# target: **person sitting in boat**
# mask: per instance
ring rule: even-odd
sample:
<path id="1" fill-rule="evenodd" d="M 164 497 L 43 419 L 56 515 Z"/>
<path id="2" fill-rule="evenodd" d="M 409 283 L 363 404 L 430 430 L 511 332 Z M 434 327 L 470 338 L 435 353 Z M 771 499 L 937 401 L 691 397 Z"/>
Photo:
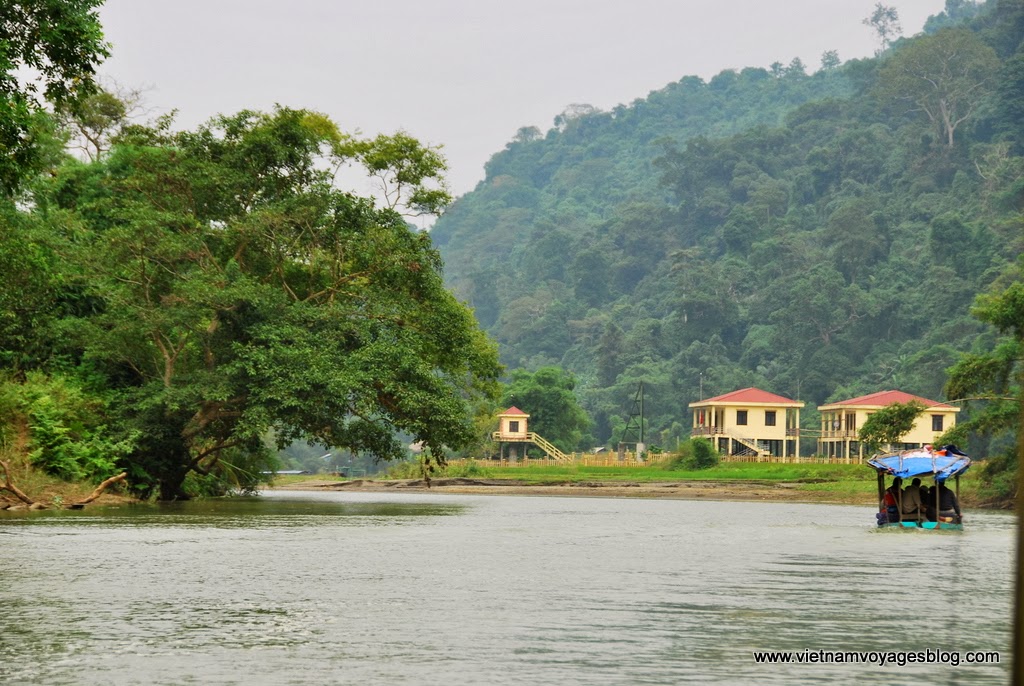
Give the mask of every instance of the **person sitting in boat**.
<path id="1" fill-rule="evenodd" d="M 899 504 L 902 500 L 902 488 L 901 490 L 902 481 L 901 477 L 895 477 L 892 484 L 886 491 L 883 498 L 883 503 L 887 516 L 889 522 L 896 522 L 900 521 L 900 513 Z"/>
<path id="2" fill-rule="evenodd" d="M 935 496 L 934 491 L 931 495 L 930 501 L 928 504 L 928 518 L 932 521 L 940 521 L 938 518 L 945 520 L 957 522 L 961 522 L 962 516 L 958 500 L 954 492 L 945 485 L 945 483 L 941 483 L 934 487 L 939 489 L 938 494 L 939 505 L 938 516 L 936 519 L 935 502 Z"/>
<path id="3" fill-rule="evenodd" d="M 922 496 L 921 480 L 918 478 L 914 478 L 910 486 L 904 489 L 902 497 L 902 510 L 905 519 L 909 515 L 916 519 L 920 518 L 924 515 L 926 508 Z"/>

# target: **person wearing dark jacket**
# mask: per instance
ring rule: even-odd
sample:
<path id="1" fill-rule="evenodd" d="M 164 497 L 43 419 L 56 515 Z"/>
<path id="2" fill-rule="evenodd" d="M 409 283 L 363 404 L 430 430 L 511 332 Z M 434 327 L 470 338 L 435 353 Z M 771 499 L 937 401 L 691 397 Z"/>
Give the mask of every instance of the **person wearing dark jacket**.
<path id="1" fill-rule="evenodd" d="M 947 518 L 953 518 L 957 521 L 961 520 L 962 515 L 958 500 L 954 492 L 943 483 L 939 483 L 936 487 L 934 487 L 929 497 L 927 504 L 928 512 L 928 518 L 932 521 L 937 521 L 935 506 L 935 499 L 934 489 L 939 488 L 938 497 L 939 504 L 938 517 Z"/>

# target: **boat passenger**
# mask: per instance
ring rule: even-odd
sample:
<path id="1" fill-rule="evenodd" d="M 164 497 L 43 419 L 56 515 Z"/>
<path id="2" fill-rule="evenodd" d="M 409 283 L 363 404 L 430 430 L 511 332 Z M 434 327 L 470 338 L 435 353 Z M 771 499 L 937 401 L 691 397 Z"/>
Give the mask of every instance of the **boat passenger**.
<path id="1" fill-rule="evenodd" d="M 900 511 L 899 504 L 902 500 L 902 488 L 901 490 L 902 481 L 901 477 L 895 477 L 892 484 L 886 491 L 883 498 L 883 503 L 887 516 L 889 522 L 896 522 L 900 521 Z"/>
<path id="2" fill-rule="evenodd" d="M 956 495 L 944 482 L 937 485 L 938 490 L 939 506 L 938 517 L 960 522 L 962 515 Z M 939 521 L 935 516 L 935 495 L 933 490 L 930 501 L 928 504 L 928 516 L 931 521 Z"/>
<path id="3" fill-rule="evenodd" d="M 922 496 L 921 480 L 918 478 L 914 478 L 910 486 L 904 489 L 902 500 L 902 511 L 904 515 L 913 515 L 918 518 L 923 515 L 926 509 Z"/>

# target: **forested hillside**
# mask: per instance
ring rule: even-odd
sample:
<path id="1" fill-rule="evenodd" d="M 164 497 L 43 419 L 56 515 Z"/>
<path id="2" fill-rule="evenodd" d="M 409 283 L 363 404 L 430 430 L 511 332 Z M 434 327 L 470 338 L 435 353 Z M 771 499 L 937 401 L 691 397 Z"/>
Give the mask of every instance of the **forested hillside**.
<path id="1" fill-rule="evenodd" d="M 829 52 L 813 75 L 801 63 L 723 72 L 709 81 L 690 76 L 610 113 L 573 105 L 546 134 L 526 127 L 488 163 L 486 179 L 442 216 L 431 233 L 445 261 L 446 278 L 499 343 L 503 362 L 513 369 L 558 365 L 576 374 L 579 398 L 594 420 L 593 441 L 616 440 L 639 380 L 645 382 L 650 441 L 669 445 L 688 432 L 687 403 L 750 385 L 806 401 L 805 426 L 816 426 L 815 404 L 890 388 L 942 400 L 948 369 L 964 352 L 992 350 L 997 333 L 970 314 L 975 297 L 1011 271 L 1021 252 L 1021 210 L 1024 205 L 1024 2 L 992 0 L 982 5 L 950 0 L 946 13 L 930 19 L 922 35 L 896 41 L 876 58 L 841 63 Z"/>

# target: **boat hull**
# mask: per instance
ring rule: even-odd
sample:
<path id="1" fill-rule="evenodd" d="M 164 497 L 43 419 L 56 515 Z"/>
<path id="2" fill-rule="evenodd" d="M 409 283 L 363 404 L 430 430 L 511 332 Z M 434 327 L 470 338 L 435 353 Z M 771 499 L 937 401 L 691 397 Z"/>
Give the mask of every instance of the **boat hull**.
<path id="1" fill-rule="evenodd" d="M 942 522 L 924 522 L 920 523 L 914 522 L 888 522 L 878 524 L 878 529 L 913 530 L 939 530 L 962 531 L 964 526 L 960 523 Z"/>

